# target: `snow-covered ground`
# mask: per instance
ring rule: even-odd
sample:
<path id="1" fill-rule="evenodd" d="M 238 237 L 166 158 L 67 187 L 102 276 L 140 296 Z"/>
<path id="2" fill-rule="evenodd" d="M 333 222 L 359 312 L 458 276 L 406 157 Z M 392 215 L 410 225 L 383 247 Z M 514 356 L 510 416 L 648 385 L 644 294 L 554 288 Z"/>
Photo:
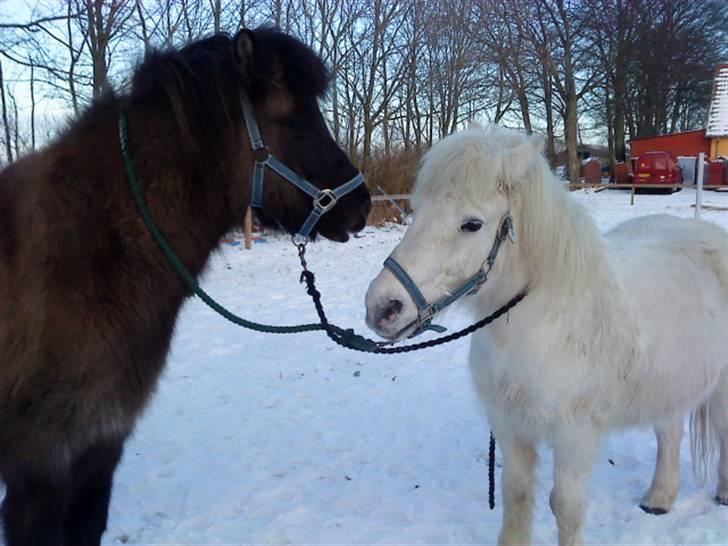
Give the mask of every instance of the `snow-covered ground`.
<path id="1" fill-rule="evenodd" d="M 495 544 L 502 509 L 487 510 L 487 453 L 489 428 L 476 401 L 466 363 L 467 339 L 446 346 L 402 356 L 370 356 L 337 348 L 321 333 L 276 337 L 242 330 L 224 321 L 199 301 L 190 301 L 182 312 L 166 372 L 154 402 L 128 444 L 116 480 L 105 544 Z M 682 489 L 671 513 L 658 517 L 645 514 L 636 505 L 652 479 L 656 443 L 650 429 L 611 435 L 603 445 L 594 470 L 584 537 L 590 544 L 728 544 L 728 508 L 713 504 L 715 477 L 702 489 L 691 478 L 688 441 L 683 442 Z M 203 287 L 242 316 L 278 324 L 315 321 L 311 303 L 298 281 L 299 269 L 294 249 L 286 238 L 270 238 L 250 251 L 228 245 L 213 259 Z M 363 303 L 365 289 L 405 229 L 399 226 L 367 229 L 345 246 L 324 241 L 309 246 L 308 256 L 332 319 L 365 333 Z M 661 212 L 693 217 L 694 189 L 671 195 L 639 195 L 631 208 L 628 191 L 576 192 L 574 196 L 590 210 L 603 230 L 633 216 Z M 558 535 L 548 504 L 552 455 L 543 448 L 535 513 L 534 543 L 555 545 Z M 705 193 L 704 205 L 728 208 L 728 194 Z M 728 229 L 728 211 L 705 210 L 702 216 Z M 469 319 L 451 313 L 445 323 L 453 328 L 465 325 Z"/>

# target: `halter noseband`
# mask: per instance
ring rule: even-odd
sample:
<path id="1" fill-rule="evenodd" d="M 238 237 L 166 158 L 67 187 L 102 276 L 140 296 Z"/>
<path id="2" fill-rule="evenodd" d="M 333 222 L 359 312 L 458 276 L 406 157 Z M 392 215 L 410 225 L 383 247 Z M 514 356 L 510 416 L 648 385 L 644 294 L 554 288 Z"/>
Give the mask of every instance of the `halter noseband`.
<path id="1" fill-rule="evenodd" d="M 417 319 L 408 324 L 399 331 L 403 332 L 416 324 L 416 330 L 408 337 L 414 337 L 427 330 L 433 330 L 441 333 L 446 330 L 441 326 L 432 324 L 432 320 L 435 315 L 465 295 L 475 294 L 486 281 L 489 273 L 492 268 L 501 245 L 507 238 L 515 243 L 517 236 L 511 215 L 507 213 L 501 222 L 490 252 L 478 272 L 465 281 L 461 286 L 450 294 L 429 305 L 426 299 L 416 284 L 403 267 L 390 255 L 383 264 L 399 281 L 411 297 L 417 308 Z"/>
<path id="2" fill-rule="evenodd" d="M 306 240 L 322 216 L 327 212 L 332 209 L 340 198 L 351 192 L 364 182 L 364 175 L 359 171 L 352 179 L 333 189 L 319 189 L 289 168 L 279 160 L 268 150 L 263 142 L 253 107 L 247 95 L 242 92 L 241 101 L 246 127 L 252 150 L 256 152 L 261 150 L 267 153 L 265 159 L 255 161 L 254 166 L 250 207 L 262 208 L 265 168 L 267 167 L 292 184 L 313 198 L 313 207 L 306 220 L 298 231 L 297 235 Z"/>

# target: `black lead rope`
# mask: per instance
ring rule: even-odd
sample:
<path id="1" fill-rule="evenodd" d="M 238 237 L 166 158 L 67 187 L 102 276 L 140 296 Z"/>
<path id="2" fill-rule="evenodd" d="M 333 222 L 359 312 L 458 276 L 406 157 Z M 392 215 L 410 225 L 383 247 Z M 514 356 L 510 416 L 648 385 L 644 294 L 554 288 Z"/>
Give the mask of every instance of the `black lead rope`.
<path id="1" fill-rule="evenodd" d="M 321 295 L 315 286 L 315 275 L 307 269 L 303 253 L 300 249 L 299 254 L 304 268 L 301 277 L 301 282 L 305 282 L 307 290 L 313 301 L 320 321 L 329 338 L 339 345 L 349 349 L 376 354 L 391 354 L 404 353 L 444 344 L 469 334 L 491 323 L 506 313 L 525 297 L 526 291 L 520 293 L 492 314 L 478 322 L 464 329 L 449 335 L 423 342 L 401 347 L 385 347 L 383 344 L 356 334 L 352 329 L 345 330 L 331 324 L 327 318 L 321 302 Z M 490 438 L 488 468 L 489 490 L 489 506 L 492 511 L 495 507 L 495 454 L 496 444 L 494 436 L 491 431 Z"/>
<path id="2" fill-rule="evenodd" d="M 326 315 L 321 302 L 321 295 L 315 286 L 315 275 L 305 268 L 301 275 L 301 282 L 306 282 L 307 292 L 312 298 L 320 322 L 329 338 L 339 345 L 352 350 L 377 354 L 394 354 L 405 353 L 445 344 L 468 335 L 488 325 L 507 313 L 521 301 L 526 295 L 525 291 L 518 294 L 490 315 L 471 325 L 459 331 L 431 340 L 398 347 L 388 347 L 389 343 L 384 343 L 369 339 L 355 333 L 353 329 L 343 329 L 330 323 Z"/>
<path id="3" fill-rule="evenodd" d="M 490 434 L 488 467 L 489 489 L 489 506 L 492 511 L 495 507 L 495 458 L 496 442 L 492 430 Z"/>
<path id="4" fill-rule="evenodd" d="M 377 354 L 391 354 L 404 353 L 436 346 L 461 338 L 489 324 L 507 312 L 523 299 L 527 292 L 521 292 L 493 314 L 458 332 L 425 342 L 399 347 L 387 347 L 388 343 L 377 342 L 356 334 L 352 329 L 345 330 L 328 322 L 321 301 L 321 295 L 316 288 L 314 274 L 308 270 L 305 258 L 306 243 L 296 244 L 302 267 L 301 282 L 305 281 L 308 293 L 312 298 L 321 324 L 306 324 L 291 326 L 275 326 L 256 323 L 235 315 L 217 302 L 199 287 L 196 279 L 185 266 L 155 222 L 147 206 L 135 173 L 128 131 L 128 121 L 126 110 L 121 107 L 118 123 L 121 150 L 130 188 L 145 224 L 176 272 L 198 297 L 224 318 L 242 327 L 261 332 L 287 334 L 324 329 L 330 339 L 348 349 Z M 348 182 L 332 190 L 320 191 L 278 162 L 271 163 L 273 156 L 269 155 L 268 165 L 293 184 L 315 197 L 315 208 L 301 230 L 306 237 L 320 216 L 332 207 L 338 198 L 348 193 L 364 182 L 361 173 Z M 244 96 L 243 105 L 247 127 L 253 149 L 264 148 L 251 107 Z M 491 510 L 494 506 L 494 471 L 495 441 L 491 432 L 489 464 L 489 499 Z M 259 195 L 262 190 L 264 164 L 255 163 L 255 184 Z M 330 201 L 322 202 L 325 196 Z"/>
<path id="5" fill-rule="evenodd" d="M 457 332 L 431 340 L 406 346 L 394 347 L 387 347 L 383 344 L 356 334 L 352 329 L 345 330 L 330 323 L 325 313 L 321 300 L 321 295 L 315 285 L 315 275 L 308 270 L 305 258 L 306 245 L 301 243 L 298 247 L 299 256 L 303 270 L 301 274 L 301 282 L 305 282 L 307 289 L 307 293 L 311 296 L 320 322 L 329 338 L 339 345 L 349 349 L 376 354 L 391 354 L 404 353 L 431 347 L 450 342 L 467 335 L 493 322 L 509 311 L 525 297 L 526 291 L 521 292 L 500 308 L 490 315 L 470 326 Z M 495 462 L 496 440 L 491 431 L 489 445 L 488 469 L 489 491 L 489 506 L 492 511 L 495 507 Z"/>
<path id="6" fill-rule="evenodd" d="M 444 344 L 469 334 L 491 323 L 506 313 L 525 297 L 526 292 L 521 292 L 498 310 L 480 321 L 464 329 L 449 335 L 424 342 L 398 347 L 385 347 L 380 343 L 366 338 L 357 334 L 351 329 L 344 330 L 331 324 L 327 318 L 321 302 L 321 295 L 315 286 L 315 275 L 306 268 L 305 261 L 301 255 L 302 264 L 304 269 L 301 275 L 301 281 L 307 285 L 307 292 L 313 300 L 320 322 L 329 338 L 339 345 L 349 349 L 376 354 L 391 354 L 404 353 Z M 496 444 L 494 436 L 491 431 L 490 436 L 488 466 L 489 492 L 489 506 L 492 511 L 495 507 L 495 456 Z"/>

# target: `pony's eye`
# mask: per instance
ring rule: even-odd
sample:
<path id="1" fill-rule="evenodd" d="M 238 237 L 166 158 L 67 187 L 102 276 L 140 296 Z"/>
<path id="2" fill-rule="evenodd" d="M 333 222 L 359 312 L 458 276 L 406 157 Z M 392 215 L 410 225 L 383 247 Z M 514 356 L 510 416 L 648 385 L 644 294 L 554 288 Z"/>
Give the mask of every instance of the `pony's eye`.
<path id="1" fill-rule="evenodd" d="M 483 225 L 483 221 L 475 219 L 470 219 L 460 226 L 460 231 L 467 232 L 475 232 L 479 230 Z"/>

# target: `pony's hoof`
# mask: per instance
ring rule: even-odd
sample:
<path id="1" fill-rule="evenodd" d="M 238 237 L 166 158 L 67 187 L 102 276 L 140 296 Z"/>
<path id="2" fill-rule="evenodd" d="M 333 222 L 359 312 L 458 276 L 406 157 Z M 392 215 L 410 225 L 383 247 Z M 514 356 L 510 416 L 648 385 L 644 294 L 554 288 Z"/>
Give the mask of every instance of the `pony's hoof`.
<path id="1" fill-rule="evenodd" d="M 724 506 L 728 506 L 728 497 L 716 496 L 715 499 L 714 499 L 717 504 Z"/>
<path id="2" fill-rule="evenodd" d="M 639 504 L 640 508 L 645 512 L 649 514 L 656 515 L 663 515 L 667 513 L 669 511 L 665 509 L 657 507 L 651 507 L 643 504 Z"/>

